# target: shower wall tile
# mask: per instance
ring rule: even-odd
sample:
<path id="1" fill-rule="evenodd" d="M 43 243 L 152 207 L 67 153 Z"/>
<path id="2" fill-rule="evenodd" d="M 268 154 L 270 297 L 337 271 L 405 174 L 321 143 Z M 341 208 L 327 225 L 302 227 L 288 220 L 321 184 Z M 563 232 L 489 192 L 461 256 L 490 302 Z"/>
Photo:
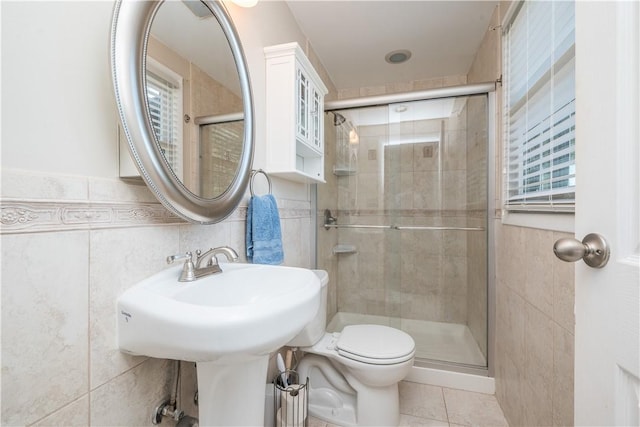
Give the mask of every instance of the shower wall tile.
<path id="1" fill-rule="evenodd" d="M 440 179 L 440 174 L 434 170 L 429 172 L 418 172 L 414 173 L 413 186 L 413 190 L 414 196 L 413 205 L 415 209 L 434 210 L 439 210 L 443 208 L 441 184 Z"/>
<path id="2" fill-rule="evenodd" d="M 440 293 L 443 273 L 443 259 L 439 256 L 423 256 L 421 253 L 411 253 L 403 254 L 400 266 L 401 268 L 401 289 L 406 292 L 416 295 L 433 296 Z"/>
<path id="3" fill-rule="evenodd" d="M 444 86 L 444 77 L 438 77 L 434 78 L 417 80 L 412 82 L 413 89 L 414 91 L 440 88 Z"/>
<path id="4" fill-rule="evenodd" d="M 359 97 L 365 97 L 372 96 L 383 95 L 388 92 L 386 86 L 382 85 L 380 86 L 376 86 L 364 87 L 360 88 L 359 93 Z"/>
<path id="5" fill-rule="evenodd" d="M 412 91 L 414 85 L 410 82 L 398 82 L 396 83 L 388 84 L 385 86 L 386 90 L 386 93 L 397 93 L 408 92 Z"/>
<path id="6" fill-rule="evenodd" d="M 487 131 L 487 107 L 485 98 L 480 96 L 466 97 L 464 108 L 461 113 L 460 121 L 464 126 L 464 145 L 466 164 L 466 193 L 465 210 L 487 212 L 487 193 L 486 189 L 487 175 Z M 487 286 L 487 269 L 486 256 L 488 252 L 487 239 L 487 233 L 473 232 L 466 232 L 467 271 L 467 324 L 480 349 L 486 358 L 488 345 L 487 314 L 488 301 Z M 467 226 L 486 228 L 486 213 L 482 213 L 482 218 L 468 218 Z"/>
<path id="7" fill-rule="evenodd" d="M 333 168 L 338 165 L 337 129 L 333 126 L 333 114 L 325 114 L 324 121 L 325 125 L 325 184 L 316 187 L 317 210 L 316 215 L 317 220 L 315 232 L 316 236 L 316 268 L 327 270 L 329 276 L 327 310 L 327 319 L 331 319 L 337 311 L 337 290 L 339 285 L 338 266 L 339 258 L 345 255 L 333 255 L 333 249 L 338 243 L 338 232 L 335 228 L 327 230 L 322 226 L 324 210 L 329 209 L 333 216 L 338 216 L 339 201 L 335 196 L 338 192 L 339 181 L 345 177 L 337 177 L 333 172 Z M 313 266 L 312 259 L 310 266 Z"/>
<path id="8" fill-rule="evenodd" d="M 438 171 L 441 167 L 441 148 L 443 144 L 436 142 L 429 142 L 423 143 L 412 144 L 412 162 L 403 163 L 407 169 L 415 171 Z"/>
<path id="9" fill-rule="evenodd" d="M 442 160 L 443 162 L 443 169 L 448 171 L 455 170 L 466 170 L 472 166 L 467 164 L 467 131 L 463 129 L 464 130 L 447 130 L 444 135 Z"/>
<path id="10" fill-rule="evenodd" d="M 88 345 L 88 272 L 89 236 L 85 230 L 76 232 L 3 235 L 1 239 L 3 254 L 2 267 L 2 425 L 28 425 L 69 404 L 88 392 L 89 388 L 88 375 L 89 364 Z"/>
<path id="11" fill-rule="evenodd" d="M 466 170 L 455 170 L 451 171 L 444 171 L 442 174 L 443 178 L 442 191 L 442 208 L 445 210 L 464 210 L 466 207 Z"/>
<path id="12" fill-rule="evenodd" d="M 398 206 L 402 209 L 414 209 L 414 173 L 411 172 L 405 173 L 404 172 L 399 174 L 400 183 L 398 191 L 394 194 L 394 198 L 391 206 Z M 396 174 L 396 180 L 398 177 Z"/>
<path id="13" fill-rule="evenodd" d="M 452 86 L 456 86 L 463 85 L 467 83 L 467 76 L 465 75 L 452 75 L 450 76 L 445 76 L 443 79 L 443 86 L 445 87 Z"/>
<path id="14" fill-rule="evenodd" d="M 452 230 L 450 231 L 442 231 L 443 239 L 443 246 L 442 246 L 445 256 L 470 256 L 475 253 L 470 250 L 468 253 L 467 249 L 468 247 L 467 243 L 469 232 Z M 482 248 L 473 248 L 477 250 Z M 478 252 L 481 254 L 484 252 Z"/>
<path id="15" fill-rule="evenodd" d="M 466 257 L 444 257 L 443 264 L 442 299 L 440 321 L 462 324 L 467 324 L 467 261 Z"/>
<path id="16" fill-rule="evenodd" d="M 448 118 L 435 119 L 423 120 L 418 120 L 413 123 L 413 127 L 412 131 L 419 135 L 428 135 L 439 136 L 443 130 L 451 130 L 453 129 L 451 125 L 452 118 L 450 117 Z M 408 138 L 409 137 L 414 135 L 407 134 Z"/>
<path id="17" fill-rule="evenodd" d="M 486 233 L 482 232 L 469 232 L 463 234 L 468 238 L 460 240 L 466 241 L 468 290 L 467 301 L 467 314 L 468 318 L 467 323 L 471 332 L 483 354 L 487 356 L 487 317 L 488 298 L 487 289 L 487 264 L 485 256 L 488 250 L 487 245 Z M 480 225 L 486 228 L 486 224 L 484 220 L 478 220 L 483 224 L 475 224 L 474 221 L 469 221 L 468 226 L 476 226 Z"/>
<path id="18" fill-rule="evenodd" d="M 448 243 L 445 236 L 444 240 L 442 235 L 446 236 L 447 232 L 437 231 L 426 231 L 402 230 L 400 232 L 401 246 L 406 253 L 417 254 L 421 256 L 430 256 L 430 257 L 443 255 L 443 246 L 443 244 L 445 248 Z M 444 254 L 447 255 L 446 248 Z"/>
<path id="19" fill-rule="evenodd" d="M 338 92 L 338 99 L 347 99 L 356 98 L 360 96 L 360 89 L 358 88 L 348 88 L 346 89 L 339 89 Z"/>

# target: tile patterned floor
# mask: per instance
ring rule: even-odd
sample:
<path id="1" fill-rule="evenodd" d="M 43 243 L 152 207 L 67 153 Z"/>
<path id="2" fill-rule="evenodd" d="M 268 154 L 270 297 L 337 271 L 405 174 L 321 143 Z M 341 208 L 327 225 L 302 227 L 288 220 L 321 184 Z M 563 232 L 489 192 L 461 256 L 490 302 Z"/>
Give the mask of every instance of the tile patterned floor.
<path id="1" fill-rule="evenodd" d="M 404 381 L 399 385 L 400 397 L 400 427 L 460 427 L 464 426 L 491 427 L 508 427 L 508 424 L 498 403 L 495 396 Z M 309 421 L 309 427 L 338 427 L 313 418 Z"/>

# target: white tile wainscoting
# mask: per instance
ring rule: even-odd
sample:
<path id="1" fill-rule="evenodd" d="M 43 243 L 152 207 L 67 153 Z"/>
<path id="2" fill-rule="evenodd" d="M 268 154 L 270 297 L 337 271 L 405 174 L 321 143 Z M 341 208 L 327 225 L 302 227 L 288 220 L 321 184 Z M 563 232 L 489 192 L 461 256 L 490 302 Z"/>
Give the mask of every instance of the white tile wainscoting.
<path id="1" fill-rule="evenodd" d="M 2 425 L 24 425 L 117 426 L 150 425 L 150 412 L 159 401 L 169 395 L 174 364 L 164 360 L 124 355 L 116 346 L 115 302 L 118 295 L 140 280 L 166 267 L 166 255 L 224 245 L 234 247 L 245 261 L 244 248 L 246 201 L 224 222 L 206 226 L 186 223 L 163 208 L 144 185 L 136 185 L 113 179 L 47 175 L 6 169 L 2 173 L 1 225 L 2 271 Z M 308 239 L 300 239 L 310 228 L 310 202 L 279 199 L 286 266 L 311 267 L 311 257 Z M 190 392 L 184 395 L 184 402 L 191 402 L 194 395 Z M 182 384 L 184 390 L 193 390 L 195 385 Z"/>

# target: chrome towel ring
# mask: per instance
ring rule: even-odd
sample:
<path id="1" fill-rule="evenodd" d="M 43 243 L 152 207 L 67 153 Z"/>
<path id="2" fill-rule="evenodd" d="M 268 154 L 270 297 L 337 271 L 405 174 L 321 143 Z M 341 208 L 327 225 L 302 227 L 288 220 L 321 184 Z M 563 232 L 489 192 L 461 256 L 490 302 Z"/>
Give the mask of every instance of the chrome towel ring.
<path id="1" fill-rule="evenodd" d="M 253 188 L 253 182 L 257 174 L 263 174 L 266 179 L 268 183 L 268 187 L 269 191 L 268 194 L 272 194 L 272 185 L 271 180 L 268 174 L 262 169 L 257 169 L 259 170 L 252 170 L 251 175 L 250 182 L 250 186 L 249 184 L 251 196 L 255 196 Z"/>

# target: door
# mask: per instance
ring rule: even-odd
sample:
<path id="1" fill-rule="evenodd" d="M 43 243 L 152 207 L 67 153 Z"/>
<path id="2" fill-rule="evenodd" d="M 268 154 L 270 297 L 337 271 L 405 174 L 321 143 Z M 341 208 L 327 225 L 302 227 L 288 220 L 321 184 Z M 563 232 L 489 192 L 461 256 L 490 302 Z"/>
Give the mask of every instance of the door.
<path id="1" fill-rule="evenodd" d="M 593 269 L 580 262 L 576 265 L 575 295 L 576 299 L 575 358 L 575 425 L 640 425 L 639 394 L 640 380 L 639 323 L 640 296 L 639 247 L 639 178 L 640 110 L 639 106 L 640 2 L 576 2 L 576 96 L 577 102 L 576 123 L 577 141 L 576 238 L 581 239 L 588 233 L 599 233 L 607 239 L 611 248 L 611 259 L 603 269 Z"/>

